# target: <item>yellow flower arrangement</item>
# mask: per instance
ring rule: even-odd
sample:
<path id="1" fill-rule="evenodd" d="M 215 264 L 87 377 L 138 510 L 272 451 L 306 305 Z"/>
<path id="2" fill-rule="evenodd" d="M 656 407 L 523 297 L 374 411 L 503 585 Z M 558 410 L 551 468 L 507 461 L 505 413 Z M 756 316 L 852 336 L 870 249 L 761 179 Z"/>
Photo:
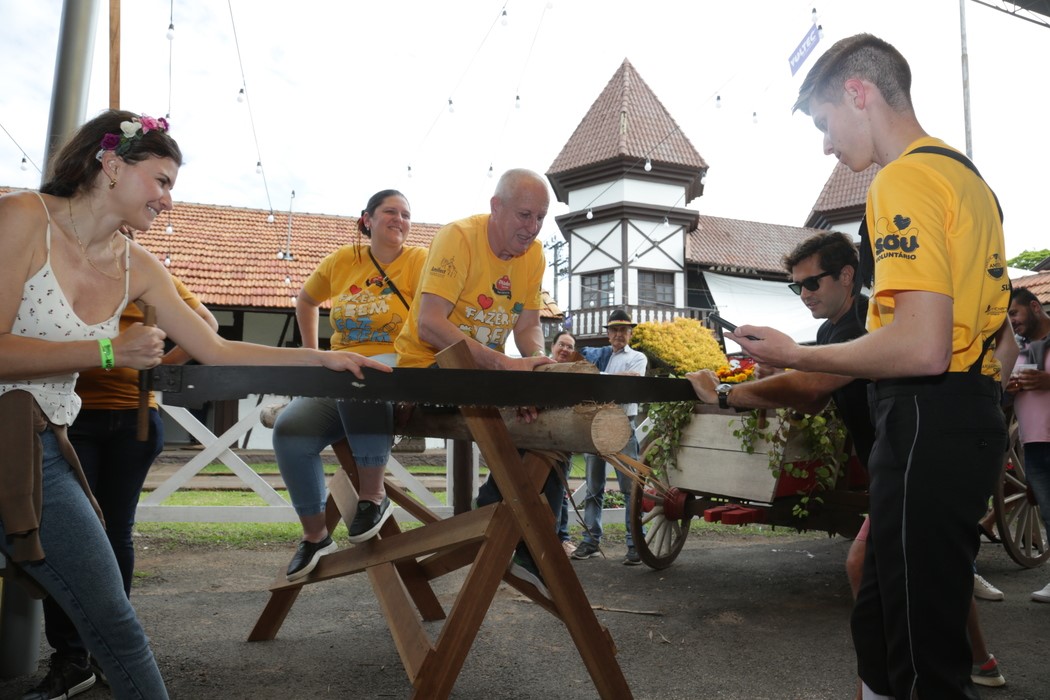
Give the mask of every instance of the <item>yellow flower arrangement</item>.
<path id="1" fill-rule="evenodd" d="M 659 363 L 670 368 L 672 373 L 679 376 L 702 369 L 716 370 L 727 365 L 727 360 L 712 331 L 694 319 L 679 317 L 672 321 L 640 323 L 633 331 L 631 345 Z"/>

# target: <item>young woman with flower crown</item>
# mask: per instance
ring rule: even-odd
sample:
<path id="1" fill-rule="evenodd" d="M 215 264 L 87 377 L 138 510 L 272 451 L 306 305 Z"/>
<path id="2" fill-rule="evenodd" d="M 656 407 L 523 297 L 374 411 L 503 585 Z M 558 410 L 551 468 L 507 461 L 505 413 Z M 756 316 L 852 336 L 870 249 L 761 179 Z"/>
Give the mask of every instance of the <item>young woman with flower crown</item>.
<path id="1" fill-rule="evenodd" d="M 78 371 L 94 367 L 148 369 L 160 363 L 166 334 L 198 361 L 212 364 L 313 365 L 360 374 L 360 366 L 384 367 L 355 353 L 323 353 L 315 350 L 275 348 L 223 340 L 181 300 L 167 270 L 153 255 L 118 232 L 123 226 L 146 231 L 160 212 L 172 208 L 171 192 L 183 157 L 164 120 L 109 109 L 77 130 L 55 158 L 40 193 L 18 192 L 0 198 L 0 256 L 5 270 L 0 280 L 0 439 L 5 448 L 4 467 L 0 472 L 0 551 L 37 587 L 47 593 L 69 615 L 117 698 L 163 699 L 168 696 L 147 639 L 125 593 L 120 572 L 66 431 L 80 409 L 73 388 Z M 118 319 L 131 300 L 155 306 L 158 328 L 136 324 L 118 333 Z"/>
<path id="2" fill-rule="evenodd" d="M 396 190 L 383 190 L 371 196 L 357 224 L 360 231 L 371 240 L 368 246 L 346 244 L 325 258 L 307 280 L 297 299 L 296 313 L 304 345 L 317 348 L 320 303 L 330 298 L 331 348 L 337 351 L 352 350 L 390 365 L 397 363 L 393 345 L 408 316 L 428 250 L 422 247 L 405 245 L 411 226 L 411 209 L 405 196 Z M 390 404 L 365 404 L 310 397 L 295 398 L 279 415 L 274 426 L 273 443 L 278 465 L 303 528 L 303 537 L 287 569 L 288 580 L 302 579 L 312 571 L 321 557 L 337 549 L 328 531 L 325 518 L 326 486 L 320 451 L 346 436 L 359 469 L 360 487 L 358 508 L 349 527 L 349 542 L 358 543 L 374 537 L 391 511 L 383 486 L 384 468 L 389 458 L 392 439 L 392 408 Z"/>

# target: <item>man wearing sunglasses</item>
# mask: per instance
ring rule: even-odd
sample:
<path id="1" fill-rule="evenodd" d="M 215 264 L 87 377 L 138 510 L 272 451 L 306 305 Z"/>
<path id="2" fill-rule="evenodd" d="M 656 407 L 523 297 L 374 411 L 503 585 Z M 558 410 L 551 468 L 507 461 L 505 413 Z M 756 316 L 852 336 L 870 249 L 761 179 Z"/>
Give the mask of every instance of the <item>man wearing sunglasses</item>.
<path id="1" fill-rule="evenodd" d="M 874 438 L 874 430 L 868 414 L 866 392 L 867 380 L 817 372 L 793 372 L 779 373 L 761 380 L 731 385 L 720 385 L 717 375 L 708 369 L 686 375 L 702 402 L 743 409 L 791 407 L 809 414 L 819 413 L 832 398 L 853 440 L 858 457 L 865 466 Z M 846 342 L 864 334 L 864 322 L 867 312 L 868 298 L 857 291 L 855 283 L 858 260 L 857 249 L 847 236 L 838 232 L 822 232 L 802 242 L 783 259 L 793 281 L 788 285 L 800 298 L 815 318 L 827 319 L 817 331 L 816 342 L 820 345 Z"/>
<path id="2" fill-rule="evenodd" d="M 965 624 L 973 592 L 973 563 L 979 544 L 975 523 L 983 515 L 1001 468 L 1008 437 L 1000 401 L 1000 365 L 1012 365 L 1018 349 L 1005 321 L 1009 295 L 1002 224 L 996 199 L 967 158 L 926 133 L 912 109 L 910 66 L 897 49 L 868 33 L 837 41 L 814 65 L 801 86 L 795 107 L 810 116 L 823 135 L 823 150 L 857 173 L 876 163 L 881 166 L 867 193 L 862 254 L 874 264 L 861 266 L 864 281 L 874 271 L 867 334 L 848 343 L 804 348 L 772 328 L 742 326 L 730 337 L 763 364 L 873 379 L 870 396 L 877 437 L 870 456 L 870 534 L 862 580 L 851 622 L 865 698 L 978 698 L 970 673 L 972 653 Z"/>

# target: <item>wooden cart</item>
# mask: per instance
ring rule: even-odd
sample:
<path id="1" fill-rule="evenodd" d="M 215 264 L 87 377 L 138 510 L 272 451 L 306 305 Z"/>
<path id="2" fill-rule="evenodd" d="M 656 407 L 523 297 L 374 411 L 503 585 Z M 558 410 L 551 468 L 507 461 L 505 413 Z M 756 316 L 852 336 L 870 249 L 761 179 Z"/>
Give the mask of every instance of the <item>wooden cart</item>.
<path id="1" fill-rule="evenodd" d="M 699 404 L 689 425 L 683 429 L 678 452 L 677 467 L 664 473 L 654 471 L 636 481 L 631 494 L 631 532 L 641 560 L 654 569 L 669 567 L 683 548 L 693 517 L 733 524 L 759 522 L 804 530 L 817 530 L 854 538 L 868 509 L 866 474 L 854 457 L 837 474 L 833 488 L 811 492 L 823 501 L 807 503 L 808 516 L 801 518 L 793 512 L 802 502 L 802 494 L 812 491 L 812 483 L 792 477 L 786 473 L 775 474 L 769 465 L 769 445 L 762 441 L 755 442 L 753 454 L 745 452 L 733 430 L 740 428 L 745 415 Z M 1034 567 L 1050 557 L 1045 529 L 1025 478 L 1022 452 L 1018 443 L 1016 421 L 1011 420 L 1010 446 L 993 500 L 996 526 L 1010 557 L 1024 567 Z M 807 461 L 798 436 L 790 436 L 782 460 L 787 463 Z M 643 456 L 651 436 L 642 441 Z"/>

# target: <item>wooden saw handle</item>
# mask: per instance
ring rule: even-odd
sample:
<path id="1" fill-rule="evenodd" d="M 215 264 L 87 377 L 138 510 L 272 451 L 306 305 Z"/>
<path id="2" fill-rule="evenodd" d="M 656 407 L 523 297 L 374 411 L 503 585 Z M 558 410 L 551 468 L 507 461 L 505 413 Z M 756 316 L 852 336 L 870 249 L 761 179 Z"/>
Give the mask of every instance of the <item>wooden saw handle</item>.
<path id="1" fill-rule="evenodd" d="M 137 433 L 137 441 L 145 441 L 149 439 L 150 412 L 149 399 L 152 388 L 152 375 L 150 370 L 139 370 L 139 397 Z M 144 306 L 144 325 L 152 327 L 156 325 L 156 311 L 154 306 L 148 304 Z"/>

